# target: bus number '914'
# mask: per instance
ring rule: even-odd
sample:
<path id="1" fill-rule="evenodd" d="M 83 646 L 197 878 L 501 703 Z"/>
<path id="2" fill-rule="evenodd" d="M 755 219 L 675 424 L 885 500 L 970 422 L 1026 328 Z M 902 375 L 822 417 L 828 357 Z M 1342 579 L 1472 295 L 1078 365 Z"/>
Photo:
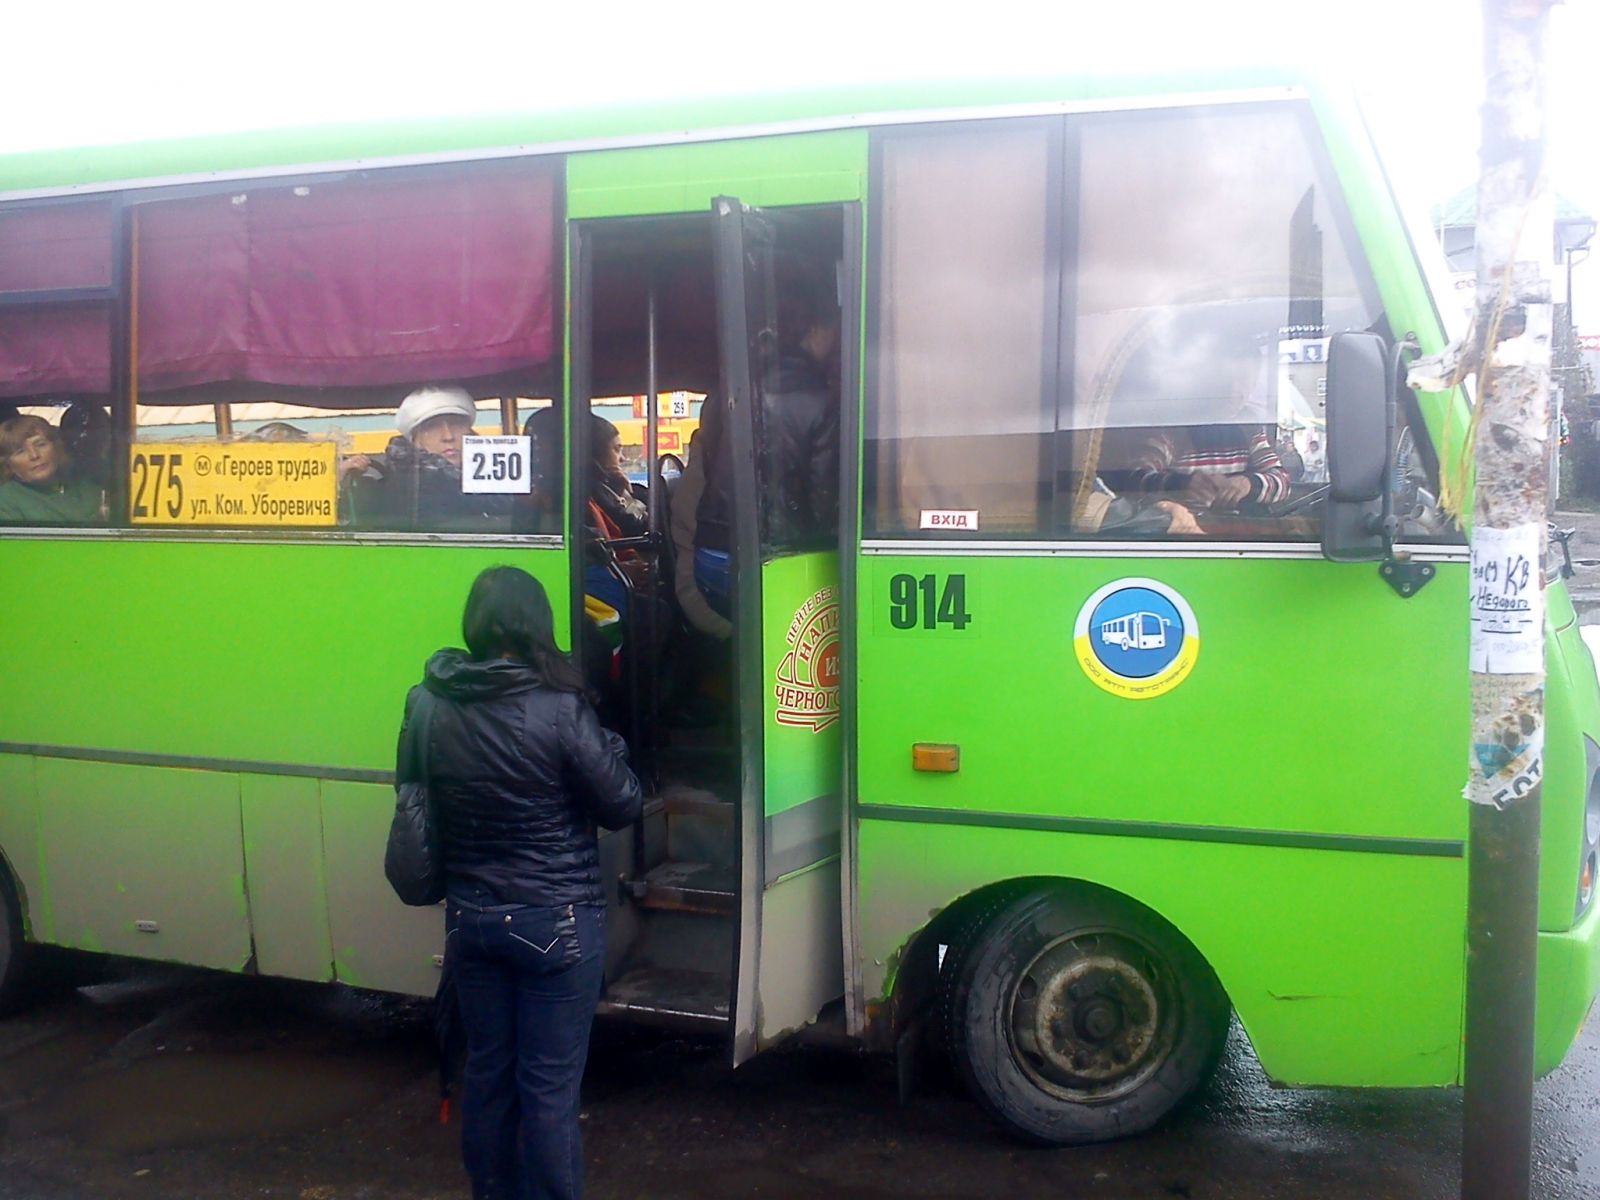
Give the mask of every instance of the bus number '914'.
<path id="1" fill-rule="evenodd" d="M 964 574 L 947 575 L 941 588 L 936 575 L 928 574 L 918 577 L 908 574 L 897 574 L 889 580 L 890 622 L 894 629 L 907 630 L 919 627 L 932 630 L 943 624 L 957 630 L 963 630 L 972 619 L 966 607 L 966 583 Z"/>

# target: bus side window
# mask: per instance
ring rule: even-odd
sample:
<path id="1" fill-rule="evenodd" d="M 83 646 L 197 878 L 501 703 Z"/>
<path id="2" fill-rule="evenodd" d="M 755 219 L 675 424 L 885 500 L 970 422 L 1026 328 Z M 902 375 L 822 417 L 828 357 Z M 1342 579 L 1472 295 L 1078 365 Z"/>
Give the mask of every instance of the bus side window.
<path id="1" fill-rule="evenodd" d="M 1371 328 L 1380 320 L 1375 288 L 1349 235 L 1332 174 L 1307 113 L 1292 104 L 1263 104 L 1111 114 L 879 135 L 875 328 L 880 350 L 867 395 L 866 527 L 877 536 L 1031 537 L 1175 540 L 1317 541 L 1325 479 L 1323 388 L 1328 338 L 1338 330 Z"/>
<path id="2" fill-rule="evenodd" d="M 113 209 L 108 199 L 0 207 L 0 296 L 10 294 L 11 302 L 0 305 L 0 526 L 105 525 L 111 460 L 110 411 Z"/>
<path id="3" fill-rule="evenodd" d="M 259 527 L 350 524 L 375 531 L 558 532 L 560 508 L 536 501 L 531 454 L 496 448 L 491 463 L 469 472 L 464 437 L 520 434 L 521 413 L 557 388 L 558 277 L 557 174 L 547 164 L 516 162 L 397 171 L 288 186 L 273 184 L 139 205 L 135 253 L 138 266 L 137 441 L 131 465 L 159 482 L 159 509 L 130 494 L 130 520 L 138 522 Z M 252 486 L 236 496 L 236 472 L 248 474 Z M 219 491 L 215 471 L 226 452 L 229 464 Z"/>

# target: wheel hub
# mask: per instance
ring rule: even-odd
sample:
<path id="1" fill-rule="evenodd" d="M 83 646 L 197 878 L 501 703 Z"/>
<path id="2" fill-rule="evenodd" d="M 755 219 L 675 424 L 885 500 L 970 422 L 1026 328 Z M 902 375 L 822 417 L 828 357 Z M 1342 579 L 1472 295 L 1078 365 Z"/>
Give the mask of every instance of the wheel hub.
<path id="1" fill-rule="evenodd" d="M 1120 944 L 1120 939 L 1092 938 L 1062 940 L 1044 949 L 1021 975 L 1012 1000 L 1011 1035 L 1024 1070 L 1044 1089 L 1077 1101 L 1106 1099 L 1134 1089 L 1163 1063 L 1173 1044 L 1173 1004 L 1160 982 L 1162 977 L 1138 946 Z"/>

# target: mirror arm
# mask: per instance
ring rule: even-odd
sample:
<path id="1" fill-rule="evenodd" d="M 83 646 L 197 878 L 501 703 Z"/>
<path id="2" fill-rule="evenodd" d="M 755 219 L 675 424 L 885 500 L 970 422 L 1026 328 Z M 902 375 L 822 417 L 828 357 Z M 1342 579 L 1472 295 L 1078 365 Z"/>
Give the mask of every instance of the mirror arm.
<path id="1" fill-rule="evenodd" d="M 1393 548 L 1399 533 L 1400 520 L 1394 511 L 1393 459 L 1397 449 L 1399 388 L 1406 386 L 1406 353 L 1420 354 L 1420 346 L 1414 333 L 1408 332 L 1404 338 L 1398 340 L 1389 352 L 1385 409 L 1386 420 L 1385 485 L 1382 490 L 1381 517 L 1375 518 L 1384 541 L 1385 555 L 1380 567 L 1380 575 L 1403 600 L 1412 597 L 1435 576 L 1436 568 L 1431 564 L 1396 558 Z"/>
<path id="2" fill-rule="evenodd" d="M 1399 531 L 1399 521 L 1394 511 L 1393 460 L 1397 448 L 1398 432 L 1399 388 L 1406 385 L 1406 353 L 1420 353 L 1420 346 L 1414 333 L 1409 332 L 1402 338 L 1398 339 L 1389 352 L 1385 401 L 1385 485 L 1382 490 L 1380 528 L 1384 541 L 1386 558 L 1393 558 L 1393 546 Z"/>

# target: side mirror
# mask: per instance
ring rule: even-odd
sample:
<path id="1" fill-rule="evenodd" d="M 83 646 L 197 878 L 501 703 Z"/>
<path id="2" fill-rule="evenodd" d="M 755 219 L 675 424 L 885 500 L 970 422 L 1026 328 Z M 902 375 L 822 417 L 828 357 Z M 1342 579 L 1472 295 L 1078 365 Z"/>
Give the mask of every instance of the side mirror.
<path id="1" fill-rule="evenodd" d="M 1389 350 L 1380 334 L 1347 332 L 1332 335 L 1329 352 L 1326 397 L 1329 492 L 1325 507 L 1322 550 L 1325 557 L 1333 561 L 1371 561 L 1384 558 L 1389 550 L 1386 504 L 1396 398 Z"/>

